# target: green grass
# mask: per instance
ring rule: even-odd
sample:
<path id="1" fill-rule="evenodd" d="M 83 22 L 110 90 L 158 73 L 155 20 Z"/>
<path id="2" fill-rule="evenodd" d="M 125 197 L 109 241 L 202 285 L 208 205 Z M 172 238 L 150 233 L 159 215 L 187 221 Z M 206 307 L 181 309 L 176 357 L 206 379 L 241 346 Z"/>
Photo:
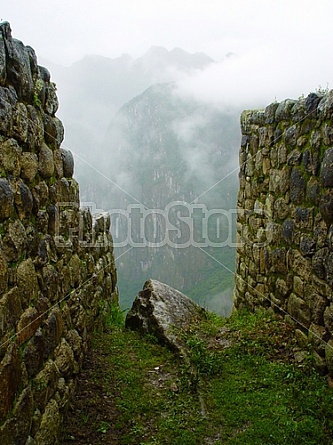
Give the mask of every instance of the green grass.
<path id="1" fill-rule="evenodd" d="M 221 444 L 234 445 L 317 444 L 326 445 L 333 444 L 333 390 L 328 386 L 325 378 L 318 375 L 312 366 L 311 349 L 303 363 L 295 365 L 292 352 L 298 347 L 294 342 L 290 327 L 281 320 L 263 313 L 253 314 L 243 313 L 234 315 L 226 320 L 212 314 L 199 326 L 193 327 L 183 334 L 189 351 L 191 366 L 185 364 L 165 348 L 159 345 L 153 337 L 142 337 L 125 329 L 119 322 L 119 316 L 113 318 L 117 320 L 116 324 L 110 324 L 107 333 L 96 335 L 95 346 L 104 350 L 108 366 L 104 369 L 112 369 L 111 379 L 116 381 L 119 392 L 116 401 L 119 417 L 116 427 L 122 430 L 122 444 L 149 445 L 190 445 Z M 193 382 L 192 367 L 197 371 L 198 382 Z M 198 387 L 207 412 L 203 413 Z"/>

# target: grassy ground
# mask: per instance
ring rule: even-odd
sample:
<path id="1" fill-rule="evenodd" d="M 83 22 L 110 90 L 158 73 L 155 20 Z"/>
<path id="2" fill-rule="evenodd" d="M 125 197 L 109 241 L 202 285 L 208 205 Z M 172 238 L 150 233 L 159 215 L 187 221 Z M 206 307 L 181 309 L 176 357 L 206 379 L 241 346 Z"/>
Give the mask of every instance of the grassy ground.
<path id="1" fill-rule="evenodd" d="M 333 390 L 328 386 L 325 378 L 318 375 L 313 368 L 310 348 L 302 363 L 294 363 L 294 354 L 297 350 L 290 327 L 282 321 L 262 313 L 256 314 L 238 314 L 226 320 L 211 314 L 202 325 L 194 327 L 183 335 L 190 352 L 192 366 L 186 365 L 165 348 L 160 346 L 153 337 L 141 337 L 125 329 L 121 315 L 115 309 L 104 332 L 96 333 L 92 350 L 80 379 L 77 397 L 66 421 L 63 444 L 96 445 L 102 444 L 143 445 L 225 445 L 321 444 L 333 444 Z"/>

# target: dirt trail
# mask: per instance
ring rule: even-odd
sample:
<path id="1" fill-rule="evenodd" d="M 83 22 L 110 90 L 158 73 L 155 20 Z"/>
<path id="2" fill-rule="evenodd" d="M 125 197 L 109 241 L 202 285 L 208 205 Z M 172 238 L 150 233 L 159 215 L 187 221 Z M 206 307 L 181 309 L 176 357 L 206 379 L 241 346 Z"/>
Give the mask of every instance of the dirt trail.
<path id="1" fill-rule="evenodd" d="M 114 428 L 118 419 L 118 413 L 114 401 L 114 397 L 117 393 L 116 383 L 112 381 L 112 371 L 111 366 L 106 359 L 105 354 L 101 349 L 95 349 L 90 351 L 86 356 L 83 368 L 77 380 L 77 387 L 74 400 L 71 407 L 68 412 L 64 422 L 64 433 L 62 441 L 62 445 L 91 445 L 108 444 L 116 445 L 120 444 L 121 430 Z M 108 390 L 104 391 L 107 386 Z"/>

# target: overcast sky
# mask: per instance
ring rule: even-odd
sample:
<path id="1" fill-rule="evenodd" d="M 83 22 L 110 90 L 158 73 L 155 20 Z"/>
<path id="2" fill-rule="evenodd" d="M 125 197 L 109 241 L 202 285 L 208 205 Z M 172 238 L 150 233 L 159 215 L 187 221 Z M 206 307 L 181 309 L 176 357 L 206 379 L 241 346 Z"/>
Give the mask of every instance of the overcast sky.
<path id="1" fill-rule="evenodd" d="M 0 0 L 0 19 L 10 21 L 14 36 L 35 49 L 38 56 L 54 63 L 68 65 L 88 54 L 98 54 L 114 58 L 126 52 L 135 58 L 141 55 L 152 45 L 161 45 L 170 50 L 176 45 L 189 52 L 205 52 L 219 62 L 226 53 L 233 52 L 238 56 L 231 61 L 216 66 L 186 85 L 189 90 L 197 90 L 199 95 L 217 97 L 216 91 L 208 91 L 211 82 L 218 83 L 222 94 L 246 96 L 249 103 L 260 94 L 267 101 L 308 93 L 319 87 L 333 87 L 333 59 L 332 55 L 333 37 L 333 0 L 123 0 L 51 0 Z"/>

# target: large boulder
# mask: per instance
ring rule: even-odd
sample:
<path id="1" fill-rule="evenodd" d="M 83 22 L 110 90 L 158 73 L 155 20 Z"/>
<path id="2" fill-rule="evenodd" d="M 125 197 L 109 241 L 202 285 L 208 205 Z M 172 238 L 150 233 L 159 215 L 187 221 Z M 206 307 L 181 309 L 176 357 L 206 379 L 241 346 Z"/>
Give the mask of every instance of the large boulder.
<path id="1" fill-rule="evenodd" d="M 192 324 L 196 323 L 205 317 L 205 310 L 198 305 L 185 295 L 173 288 L 156 280 L 148 280 L 144 285 L 143 289 L 136 298 L 131 309 L 128 313 L 126 319 L 126 327 L 144 334 L 153 334 L 163 344 L 180 353 L 184 353 L 184 346 L 181 333 L 188 330 Z"/>

